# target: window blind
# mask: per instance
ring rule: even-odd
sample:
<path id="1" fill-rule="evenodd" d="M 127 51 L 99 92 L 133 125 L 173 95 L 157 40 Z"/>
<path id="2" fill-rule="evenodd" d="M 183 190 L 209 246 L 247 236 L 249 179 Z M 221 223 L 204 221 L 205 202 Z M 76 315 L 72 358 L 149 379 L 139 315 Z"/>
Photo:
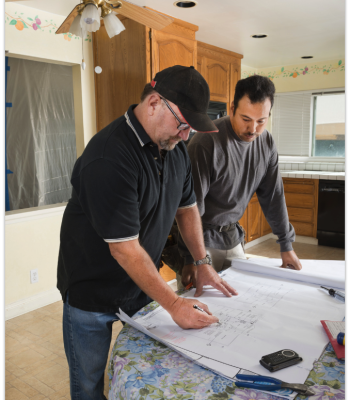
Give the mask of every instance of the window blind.
<path id="1" fill-rule="evenodd" d="M 276 95 L 272 113 L 272 135 L 275 141 L 279 155 L 294 156 L 308 156 L 309 152 L 311 136 L 311 126 L 310 122 L 311 114 L 311 93 L 304 93 L 302 94 L 298 94 Z"/>

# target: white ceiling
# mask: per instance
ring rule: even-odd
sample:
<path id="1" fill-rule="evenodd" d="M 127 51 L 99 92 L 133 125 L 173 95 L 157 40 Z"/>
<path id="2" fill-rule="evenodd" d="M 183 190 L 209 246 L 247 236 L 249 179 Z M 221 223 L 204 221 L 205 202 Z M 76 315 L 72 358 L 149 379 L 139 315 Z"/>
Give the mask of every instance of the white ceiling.
<path id="1" fill-rule="evenodd" d="M 132 0 L 134 4 L 148 7 L 197 25 L 199 29 L 195 36 L 197 40 L 239 53 L 245 56 L 241 63 L 250 67 L 261 68 L 304 63 L 300 56 L 314 55 L 313 62 L 345 58 L 345 0 L 197 0 L 198 5 L 191 9 L 180 9 L 172 5 L 176 0 Z M 32 0 L 28 1 L 19 1 L 16 3 L 61 15 L 67 15 L 80 0 Z M 268 34 L 266 39 L 254 39 L 249 36 L 254 34 Z"/>

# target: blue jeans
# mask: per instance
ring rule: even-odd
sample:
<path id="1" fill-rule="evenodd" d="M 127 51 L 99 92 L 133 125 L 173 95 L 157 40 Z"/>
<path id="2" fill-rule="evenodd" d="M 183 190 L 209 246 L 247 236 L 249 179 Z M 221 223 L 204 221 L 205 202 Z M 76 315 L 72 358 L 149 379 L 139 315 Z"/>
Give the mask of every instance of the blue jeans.
<path id="1" fill-rule="evenodd" d="M 115 313 L 105 313 L 84 311 L 73 307 L 68 304 L 68 292 L 67 298 L 64 304 L 63 315 L 63 330 L 64 346 L 67 359 L 69 366 L 71 400 L 107 400 L 103 393 L 104 389 L 104 373 L 108 358 L 108 353 L 111 342 L 112 328 L 112 323 L 119 320 Z M 135 310 L 127 314 L 133 315 L 137 310 Z"/>

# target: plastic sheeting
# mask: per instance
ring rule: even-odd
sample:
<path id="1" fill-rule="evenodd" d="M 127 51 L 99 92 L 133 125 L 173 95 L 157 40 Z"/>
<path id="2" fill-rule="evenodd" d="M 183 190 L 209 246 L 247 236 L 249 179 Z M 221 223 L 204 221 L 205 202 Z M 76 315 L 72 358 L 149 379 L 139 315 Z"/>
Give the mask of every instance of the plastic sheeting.
<path id="1" fill-rule="evenodd" d="M 14 58 L 9 58 L 9 67 L 6 100 L 12 103 L 12 108 L 7 109 L 7 166 L 14 173 L 7 176 L 11 210 L 27 208 L 66 202 L 71 196 L 72 187 L 70 183 L 71 174 L 76 158 L 76 145 L 72 69 L 68 66 L 59 65 Z"/>

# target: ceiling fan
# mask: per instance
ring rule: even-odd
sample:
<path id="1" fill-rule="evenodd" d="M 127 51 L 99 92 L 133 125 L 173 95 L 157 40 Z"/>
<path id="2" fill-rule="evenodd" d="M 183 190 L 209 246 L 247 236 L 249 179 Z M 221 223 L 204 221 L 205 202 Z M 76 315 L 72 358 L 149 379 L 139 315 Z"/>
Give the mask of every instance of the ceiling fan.
<path id="1" fill-rule="evenodd" d="M 71 33 L 81 37 L 86 36 L 87 32 L 94 32 L 100 28 L 100 20 L 103 19 L 106 30 L 110 38 L 118 34 L 125 29 L 121 21 L 117 18 L 115 14 L 119 14 L 156 30 L 160 30 L 172 23 L 173 19 L 167 16 L 146 8 L 135 5 L 125 0 L 82 0 L 81 4 L 77 4 L 58 29 L 57 28 L 56 34 L 71 32 Z M 9 0 L 12 1 L 19 1 L 17 0 Z"/>

